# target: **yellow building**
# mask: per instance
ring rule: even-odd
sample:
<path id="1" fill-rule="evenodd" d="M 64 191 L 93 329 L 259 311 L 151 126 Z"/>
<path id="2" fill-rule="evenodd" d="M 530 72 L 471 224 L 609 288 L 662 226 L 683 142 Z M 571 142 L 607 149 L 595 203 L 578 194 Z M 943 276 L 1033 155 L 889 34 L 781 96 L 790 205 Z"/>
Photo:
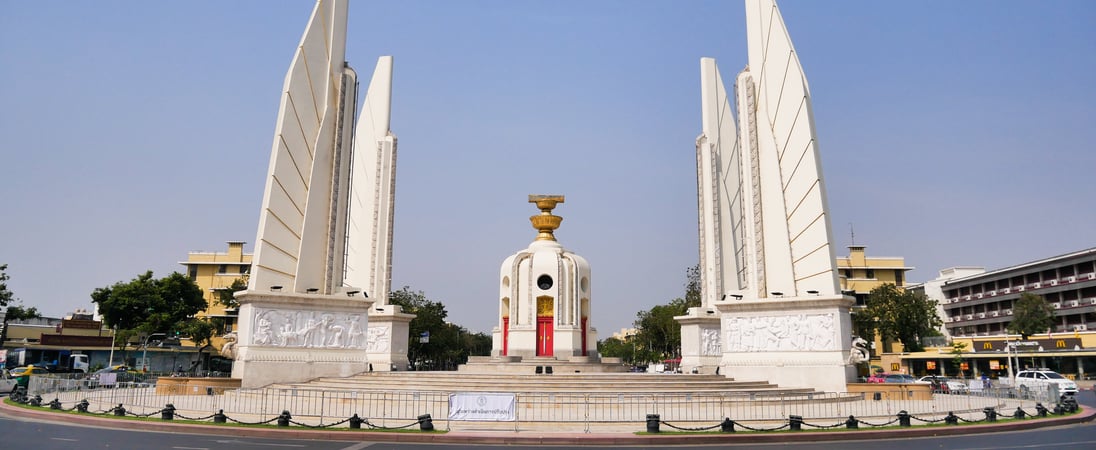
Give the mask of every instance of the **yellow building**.
<path id="1" fill-rule="evenodd" d="M 905 286 L 905 272 L 912 270 L 914 268 L 905 266 L 904 257 L 868 257 L 865 253 L 865 246 L 853 245 L 849 247 L 849 256 L 836 258 L 841 290 L 856 297 L 857 306 L 864 306 L 869 293 L 874 288 L 884 284 L 891 283 L 901 288 Z"/>
<path id="2" fill-rule="evenodd" d="M 865 306 L 868 297 L 871 290 L 879 286 L 890 283 L 902 289 L 905 285 L 905 272 L 914 269 L 905 265 L 904 257 L 870 257 L 865 254 L 865 246 L 852 244 L 849 248 L 849 256 L 836 258 L 840 285 L 842 293 L 856 297 L 856 306 L 851 310 L 854 314 Z M 877 334 L 871 346 L 871 365 L 880 366 L 879 355 L 885 347 Z M 892 350 L 901 351 L 901 343 L 892 343 Z"/>
<path id="3" fill-rule="evenodd" d="M 237 279 L 246 282 L 251 266 L 252 254 L 243 252 L 244 241 L 228 241 L 228 252 L 189 252 L 187 260 L 179 263 L 186 267 L 186 273 L 204 291 L 204 297 L 210 306 L 204 311 L 199 313 L 197 317 L 216 318 L 222 318 L 224 326 L 220 329 L 215 330 L 215 336 L 220 336 L 235 329 L 237 314 L 236 309 L 227 309 L 218 299 L 217 291 L 229 288 Z M 220 339 L 214 338 L 214 346 L 220 348 Z"/>

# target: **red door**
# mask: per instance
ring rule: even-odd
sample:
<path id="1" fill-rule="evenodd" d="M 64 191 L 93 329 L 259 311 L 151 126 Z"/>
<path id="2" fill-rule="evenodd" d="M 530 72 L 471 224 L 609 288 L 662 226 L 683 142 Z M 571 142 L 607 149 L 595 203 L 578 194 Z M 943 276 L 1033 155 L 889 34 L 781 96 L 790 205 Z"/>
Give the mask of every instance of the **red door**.
<path id="1" fill-rule="evenodd" d="M 536 356 L 554 356 L 552 341 L 553 327 L 553 316 L 539 316 L 537 319 L 537 327 L 536 335 L 537 341 Z"/>
<path id="2" fill-rule="evenodd" d="M 587 318 L 582 316 L 581 321 L 581 325 L 582 329 L 581 334 L 581 356 L 587 356 Z"/>
<path id="3" fill-rule="evenodd" d="M 508 343 L 509 321 L 509 317 L 503 317 L 503 339 L 501 356 L 505 356 L 508 355 Z"/>

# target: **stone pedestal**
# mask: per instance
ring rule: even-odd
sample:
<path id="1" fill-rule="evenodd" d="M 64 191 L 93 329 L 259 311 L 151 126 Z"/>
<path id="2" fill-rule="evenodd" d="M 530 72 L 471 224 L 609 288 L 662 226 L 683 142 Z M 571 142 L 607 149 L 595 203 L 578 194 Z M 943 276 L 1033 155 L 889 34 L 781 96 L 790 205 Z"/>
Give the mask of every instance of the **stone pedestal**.
<path id="1" fill-rule="evenodd" d="M 783 387 L 807 387 L 826 392 L 843 392 L 847 390 L 846 384 L 855 380 L 855 367 L 848 363 L 852 331 L 849 309 L 855 301 L 852 297 L 836 296 L 809 296 L 786 298 L 748 299 L 716 302 L 720 314 L 723 352 L 720 364 L 721 374 L 736 380 L 773 382 Z"/>
<path id="2" fill-rule="evenodd" d="M 689 309 L 687 315 L 673 317 L 681 326 L 681 360 L 680 367 L 684 373 L 715 374 L 722 358 L 722 344 L 720 336 L 720 316 L 717 310 L 713 308 L 694 307 Z"/>
<path id="3" fill-rule="evenodd" d="M 373 302 L 368 299 L 350 298 L 345 295 L 329 295 L 244 291 L 235 295 L 240 304 L 238 338 L 231 377 L 242 379 L 242 387 L 248 388 L 265 386 L 274 383 L 302 382 L 320 377 L 344 377 L 368 371 L 367 332 L 369 325 L 368 311 Z"/>
<path id="4" fill-rule="evenodd" d="M 409 332 L 409 322 L 416 317 L 414 314 L 402 313 L 401 306 L 388 304 L 378 306 L 370 311 L 367 345 L 367 349 L 370 371 L 401 371 L 408 370 L 409 364 L 408 354 Z"/>

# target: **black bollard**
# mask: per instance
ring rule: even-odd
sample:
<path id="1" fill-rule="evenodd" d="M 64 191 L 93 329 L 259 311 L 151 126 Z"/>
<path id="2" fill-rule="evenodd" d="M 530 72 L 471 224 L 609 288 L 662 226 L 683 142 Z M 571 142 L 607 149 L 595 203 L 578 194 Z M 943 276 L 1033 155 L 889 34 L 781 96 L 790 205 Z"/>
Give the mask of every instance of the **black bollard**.
<path id="1" fill-rule="evenodd" d="M 420 431 L 434 431 L 434 427 L 432 421 L 431 414 L 426 414 L 418 416 L 418 422 L 420 427 Z"/>
<path id="2" fill-rule="evenodd" d="M 81 402 L 76 405 L 76 408 L 78 412 L 82 413 L 86 413 L 88 412 L 89 402 L 85 399 L 84 398 Z"/>
<path id="3" fill-rule="evenodd" d="M 1013 418 L 1019 420 L 1025 419 L 1026 413 L 1022 408 L 1018 406 L 1016 410 L 1014 411 Z"/>
<path id="4" fill-rule="evenodd" d="M 226 423 L 226 421 L 227 417 L 223 414 L 223 408 L 213 415 L 213 422 L 216 423 Z"/>
<path id="5" fill-rule="evenodd" d="M 1037 403 L 1035 407 L 1036 407 L 1038 417 L 1047 417 L 1048 409 L 1040 403 Z"/>
<path id="6" fill-rule="evenodd" d="M 721 432 L 727 433 L 731 433 L 735 432 L 734 425 L 734 421 L 728 418 L 725 418 L 720 425 Z"/>
<path id="7" fill-rule="evenodd" d="M 62 405 L 58 398 L 53 399 L 49 404 L 50 409 L 57 410 L 58 410 L 62 409 Z"/>
<path id="8" fill-rule="evenodd" d="M 1064 404 L 1069 413 L 1074 413 L 1078 411 L 1079 407 L 1078 403 L 1075 397 L 1070 396 L 1065 399 Z"/>
<path id="9" fill-rule="evenodd" d="M 899 426 L 904 427 L 910 427 L 911 425 L 910 416 L 908 412 L 904 410 L 900 410 L 897 416 L 899 422 Z"/>
<path id="10" fill-rule="evenodd" d="M 660 421 L 660 415 L 656 414 L 646 414 L 646 428 L 648 433 L 659 433 Z"/>
<path id="11" fill-rule="evenodd" d="M 35 395 L 35 397 L 31 398 L 29 402 L 31 406 L 41 406 L 42 399 L 40 395 Z"/>
<path id="12" fill-rule="evenodd" d="M 168 403 L 161 411 L 161 416 L 162 420 L 173 420 L 175 409 L 172 403 Z"/>
<path id="13" fill-rule="evenodd" d="M 948 425 L 958 425 L 958 416 L 954 415 L 950 410 L 948 414 L 945 418 L 945 423 Z"/>
<path id="14" fill-rule="evenodd" d="M 349 429 L 360 429 L 362 424 L 365 421 L 356 414 L 354 414 L 349 420 Z"/>
<path id="15" fill-rule="evenodd" d="M 985 407 L 984 411 L 986 418 L 984 419 L 988 422 L 996 422 L 997 417 L 997 413 L 993 407 Z"/>
<path id="16" fill-rule="evenodd" d="M 859 421 L 852 415 L 850 415 L 848 419 L 847 419 L 845 423 L 847 429 L 858 429 L 858 425 Z"/>
<path id="17" fill-rule="evenodd" d="M 794 415 L 789 415 L 789 425 L 791 431 L 801 431 L 803 422 L 802 416 Z"/>
<path id="18" fill-rule="evenodd" d="M 277 425 L 280 427 L 289 427 L 289 422 L 292 418 L 288 410 L 284 410 L 277 419 Z"/>
<path id="19" fill-rule="evenodd" d="M 1054 407 L 1053 412 L 1055 415 L 1060 415 L 1064 414 L 1065 411 L 1062 404 L 1060 403 L 1056 403 Z"/>
<path id="20" fill-rule="evenodd" d="M 126 411 L 122 404 L 118 404 L 114 409 L 114 415 L 117 416 L 124 416 L 126 412 Z"/>

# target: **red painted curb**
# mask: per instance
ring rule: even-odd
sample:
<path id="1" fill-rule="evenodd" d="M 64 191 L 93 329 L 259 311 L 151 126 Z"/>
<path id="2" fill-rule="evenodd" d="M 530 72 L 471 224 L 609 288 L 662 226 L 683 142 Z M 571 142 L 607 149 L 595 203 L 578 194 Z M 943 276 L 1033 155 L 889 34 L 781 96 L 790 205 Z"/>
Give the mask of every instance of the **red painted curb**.
<path id="1" fill-rule="evenodd" d="M 1096 408 L 1084 408 L 1081 413 L 1069 416 L 950 427 L 928 427 L 890 428 L 883 430 L 863 429 L 852 431 L 762 433 L 758 432 L 719 433 L 689 435 L 638 435 L 630 433 L 578 433 L 496 432 L 401 433 L 341 430 L 323 430 L 298 427 L 278 428 L 227 427 L 215 425 L 200 425 L 171 422 L 116 420 L 108 416 L 70 414 L 48 409 L 29 409 L 0 402 L 0 415 L 54 422 L 60 422 L 131 430 L 200 433 L 214 435 L 273 438 L 319 439 L 343 441 L 411 442 L 432 443 L 467 443 L 513 445 L 657 445 L 678 444 L 757 443 L 880 439 L 961 435 L 1033 429 L 1088 422 L 1096 418 Z M 637 431 L 644 429 L 642 424 L 637 424 Z"/>

